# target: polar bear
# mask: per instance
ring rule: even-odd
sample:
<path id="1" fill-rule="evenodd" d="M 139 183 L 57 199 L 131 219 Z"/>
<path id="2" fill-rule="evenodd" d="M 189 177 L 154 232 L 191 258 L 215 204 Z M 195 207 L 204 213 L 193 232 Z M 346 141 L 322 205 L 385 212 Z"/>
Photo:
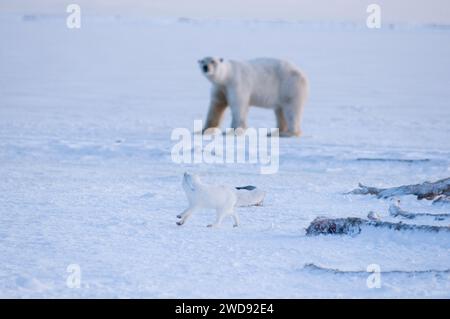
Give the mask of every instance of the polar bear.
<path id="1" fill-rule="evenodd" d="M 250 106 L 257 106 L 274 110 L 276 116 L 280 137 L 300 136 L 301 132 L 300 125 L 302 112 L 308 93 L 308 82 L 305 75 L 291 63 L 283 60 L 268 58 L 262 58 L 246 61 L 225 60 L 221 58 L 207 57 L 198 61 L 202 73 L 212 84 L 210 103 L 207 117 L 203 132 L 211 128 L 219 128 L 225 109 L 230 106 L 232 117 L 231 127 L 235 129 L 239 128 L 247 129 L 247 116 Z"/>

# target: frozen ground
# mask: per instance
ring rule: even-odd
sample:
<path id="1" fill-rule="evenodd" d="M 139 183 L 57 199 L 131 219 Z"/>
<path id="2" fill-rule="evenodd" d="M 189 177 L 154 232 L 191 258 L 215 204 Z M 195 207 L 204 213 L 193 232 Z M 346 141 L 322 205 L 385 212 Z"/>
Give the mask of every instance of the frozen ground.
<path id="1" fill-rule="evenodd" d="M 4 16 L 0 16 L 0 282 L 0 297 L 283 297 L 405 297 L 450 298 L 450 235 L 367 231 L 356 237 L 322 236 L 305 238 L 304 229 L 317 216 L 343 217 L 352 216 L 365 217 L 371 209 L 387 220 L 389 201 L 367 196 L 342 195 L 359 183 L 382 187 L 440 179 L 450 176 L 450 30 L 410 25 L 392 29 L 370 30 L 347 24 L 308 24 L 273 22 L 155 20 L 84 17 L 81 30 L 67 30 L 63 18 Z M 238 59 L 266 56 L 285 58 L 297 63 L 310 77 L 311 96 L 303 116 L 304 139 L 281 139 L 280 170 L 275 175 L 259 175 L 259 165 L 178 165 L 171 162 L 171 130 L 176 127 L 193 128 L 193 120 L 205 118 L 209 84 L 200 74 L 195 61 L 208 54 Z M 254 184 L 268 192 L 264 207 L 240 208 L 242 226 L 234 230 L 228 219 L 220 230 L 205 227 L 215 216 L 209 211 L 196 214 L 184 227 L 175 226 L 176 217 L 187 205 L 180 183 L 184 170 L 201 173 L 206 181 L 239 185 Z M 449 213 L 449 207 L 435 207 L 411 197 L 403 199 L 402 208 L 413 211 Z M 252 109 L 250 125 L 271 127 L 275 122 L 271 111 Z M 381 265 L 381 289 L 369 289 L 366 284 L 368 264 Z M 82 273 L 80 289 L 67 288 L 67 266 L 78 263 Z M 430 159 L 417 162 L 358 161 L 357 158 Z M 430 223 L 448 226 L 448 221 Z M 305 266 L 312 263 L 322 268 Z"/>

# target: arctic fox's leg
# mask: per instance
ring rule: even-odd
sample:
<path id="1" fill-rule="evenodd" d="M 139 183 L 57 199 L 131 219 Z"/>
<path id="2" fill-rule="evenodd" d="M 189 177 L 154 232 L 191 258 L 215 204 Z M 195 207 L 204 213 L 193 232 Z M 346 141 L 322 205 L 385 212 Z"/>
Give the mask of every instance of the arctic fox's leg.
<path id="1" fill-rule="evenodd" d="M 238 227 L 240 222 L 239 219 L 239 217 L 235 211 L 232 215 L 232 217 L 234 221 L 233 227 Z"/>
<path id="2" fill-rule="evenodd" d="M 212 224 L 211 224 L 206 227 L 216 227 L 220 226 L 224 218 L 232 212 L 229 208 L 220 208 L 222 209 L 217 209 L 217 214 L 216 221 Z"/>
<path id="3" fill-rule="evenodd" d="M 182 225 L 186 222 L 189 217 L 191 216 L 195 209 L 195 207 L 189 207 L 189 208 L 184 211 L 184 212 L 177 216 L 177 218 L 180 218 L 181 220 L 177 222 L 177 225 L 181 226 Z"/>
<path id="4" fill-rule="evenodd" d="M 181 212 L 178 216 L 177 214 L 177 218 L 181 219 L 187 214 L 190 212 L 190 208 L 185 209 L 182 213 Z"/>

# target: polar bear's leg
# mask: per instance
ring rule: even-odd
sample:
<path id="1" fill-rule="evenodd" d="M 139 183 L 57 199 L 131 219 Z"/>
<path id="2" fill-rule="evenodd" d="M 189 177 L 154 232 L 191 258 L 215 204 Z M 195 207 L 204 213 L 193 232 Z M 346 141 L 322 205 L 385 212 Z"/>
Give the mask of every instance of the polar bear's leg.
<path id="1" fill-rule="evenodd" d="M 245 129 L 247 128 L 247 117 L 249 109 L 249 97 L 242 94 L 238 94 L 237 92 L 230 92 L 228 100 L 231 110 L 232 116 L 232 120 L 231 127 L 234 129 L 240 128 Z"/>
<path id="2" fill-rule="evenodd" d="M 285 105 L 283 109 L 287 122 L 288 129 L 287 132 L 280 132 L 280 137 L 300 136 L 301 134 L 300 124 L 301 110 L 302 107 L 301 102 L 296 99 L 294 99 Z"/>
<path id="3" fill-rule="evenodd" d="M 231 127 L 234 129 L 243 128 L 241 129 L 246 129 L 247 127 L 247 114 L 248 106 L 243 105 L 241 106 L 236 106 L 232 107 L 232 120 Z"/>
<path id="4" fill-rule="evenodd" d="M 211 99 L 207 117 L 205 125 L 203 129 L 203 132 L 210 128 L 217 128 L 220 126 L 223 115 L 225 110 L 227 106 L 227 101 L 225 96 L 222 91 L 217 90 L 213 90 L 211 94 Z"/>
<path id="5" fill-rule="evenodd" d="M 288 129 L 287 123 L 282 108 L 276 108 L 275 111 L 276 118 L 277 122 L 277 126 L 279 130 L 279 132 L 286 132 Z"/>

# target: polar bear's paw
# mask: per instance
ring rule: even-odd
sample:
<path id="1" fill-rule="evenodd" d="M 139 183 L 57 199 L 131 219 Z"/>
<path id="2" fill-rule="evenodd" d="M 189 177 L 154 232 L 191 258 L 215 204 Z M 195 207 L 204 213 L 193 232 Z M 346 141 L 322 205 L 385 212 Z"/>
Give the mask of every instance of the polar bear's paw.
<path id="1" fill-rule="evenodd" d="M 216 127 L 210 127 L 208 128 L 204 128 L 201 133 L 201 134 L 206 135 L 220 135 L 222 132 L 220 128 Z"/>
<path id="2" fill-rule="evenodd" d="M 269 137 L 299 137 L 301 136 L 301 132 L 282 131 L 279 131 L 273 130 L 266 135 Z"/>
<path id="3" fill-rule="evenodd" d="M 280 131 L 278 130 L 272 130 L 267 133 L 267 137 L 279 137 L 280 133 Z"/>
<path id="4" fill-rule="evenodd" d="M 223 133 L 224 136 L 241 136 L 245 134 L 246 132 L 246 128 L 243 128 L 239 127 L 237 128 L 227 128 Z"/>
<path id="5" fill-rule="evenodd" d="M 279 137 L 299 137 L 301 136 L 301 132 L 291 132 L 287 131 L 289 132 L 281 132 L 279 133 Z"/>

